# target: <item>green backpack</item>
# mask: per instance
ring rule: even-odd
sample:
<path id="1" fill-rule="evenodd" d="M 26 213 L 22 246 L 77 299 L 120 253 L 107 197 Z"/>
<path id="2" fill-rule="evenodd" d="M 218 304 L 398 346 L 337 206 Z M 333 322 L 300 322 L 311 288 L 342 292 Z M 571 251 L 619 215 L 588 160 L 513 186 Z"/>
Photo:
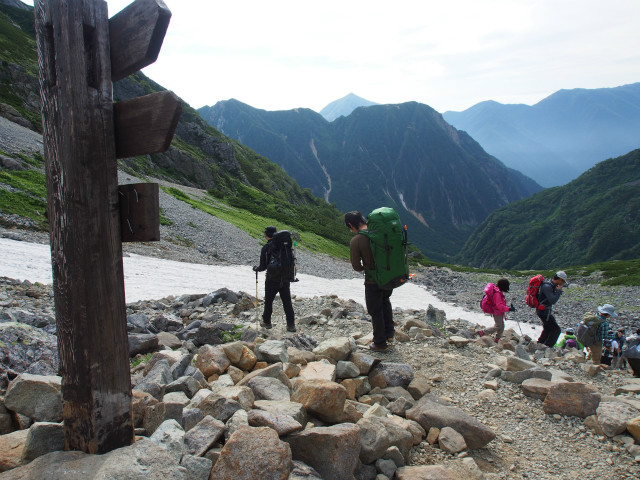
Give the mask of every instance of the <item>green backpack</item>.
<path id="1" fill-rule="evenodd" d="M 382 207 L 370 212 L 367 221 L 367 230 L 362 230 L 358 232 L 368 237 L 375 263 L 375 268 L 366 270 L 366 276 L 374 280 L 380 288 L 388 290 L 404 285 L 409 278 L 407 243 L 407 228 L 403 226 L 397 213 L 393 208 Z"/>

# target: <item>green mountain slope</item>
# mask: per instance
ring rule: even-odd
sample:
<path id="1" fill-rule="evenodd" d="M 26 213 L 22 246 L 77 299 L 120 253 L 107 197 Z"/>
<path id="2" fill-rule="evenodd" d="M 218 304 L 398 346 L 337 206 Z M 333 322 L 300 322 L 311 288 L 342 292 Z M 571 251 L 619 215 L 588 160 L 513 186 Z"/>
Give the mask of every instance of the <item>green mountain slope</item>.
<path id="1" fill-rule="evenodd" d="M 184 185 L 206 189 L 213 200 L 278 221 L 303 231 L 307 231 L 346 245 L 351 236 L 343 224 L 343 214 L 335 207 L 314 196 L 310 190 L 302 188 L 277 165 L 238 142 L 222 134 L 202 119 L 196 110 L 183 102 L 183 111 L 170 149 L 163 153 L 119 160 L 120 167 L 138 175 L 157 177 Z M 0 0 L 0 115 L 35 130 L 40 130 L 39 97 L 37 75 L 37 57 L 33 35 L 33 8 L 25 10 L 10 6 Z M 140 72 L 114 84 L 114 100 L 119 101 L 152 93 L 164 89 Z M 0 205 L 0 212 L 7 214 L 18 213 L 14 210 L 20 202 L 10 193 L 3 189 Z M 5 172 L 5 184 L 22 180 L 11 172 Z M 36 161 L 28 166 L 41 169 L 43 163 Z M 47 227 L 42 218 L 37 218 L 38 225 Z M 30 177 L 32 188 L 37 182 Z M 40 212 L 43 199 L 39 198 Z"/>
<path id="2" fill-rule="evenodd" d="M 456 258 L 458 262 L 481 267 L 515 269 L 563 268 L 567 266 L 614 260 L 640 258 L 640 150 L 634 150 L 626 155 L 601 162 L 567 185 L 545 190 L 527 199 L 513 203 L 494 212 L 474 231 Z"/>
<path id="3" fill-rule="evenodd" d="M 459 250 L 470 233 L 493 210 L 541 190 L 535 182 L 508 168 L 486 153 L 472 138 L 448 125 L 436 111 L 426 105 L 415 102 L 393 105 L 379 105 L 356 109 L 346 117 L 341 117 L 330 123 L 313 111 L 300 109 L 275 112 L 260 110 L 232 99 L 200 110 L 208 122 L 279 164 L 303 186 L 337 205 L 342 210 L 361 210 L 364 214 L 380 206 L 393 206 L 410 228 L 412 241 L 432 259 L 446 261 Z"/>

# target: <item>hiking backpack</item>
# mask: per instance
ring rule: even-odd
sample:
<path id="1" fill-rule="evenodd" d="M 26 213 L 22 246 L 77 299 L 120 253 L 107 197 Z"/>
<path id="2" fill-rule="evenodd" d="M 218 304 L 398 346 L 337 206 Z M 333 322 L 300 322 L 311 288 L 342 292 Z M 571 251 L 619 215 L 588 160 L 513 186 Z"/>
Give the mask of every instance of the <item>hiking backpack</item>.
<path id="1" fill-rule="evenodd" d="M 380 288 L 388 290 L 404 285 L 409 278 L 408 257 L 407 227 L 403 226 L 397 213 L 393 208 L 381 207 L 371 212 L 367 219 L 367 229 L 358 231 L 369 238 L 372 253 L 375 265 L 373 269 L 366 269 L 367 276 L 374 280 Z"/>
<path id="2" fill-rule="evenodd" d="M 582 321 L 577 326 L 575 335 L 579 342 L 586 347 L 590 347 L 599 339 L 597 338 L 600 325 L 603 321 L 595 315 L 591 314 L 585 314 Z"/>
<path id="3" fill-rule="evenodd" d="M 495 290 L 492 290 L 493 293 L 490 296 L 485 293 L 480 303 L 481 308 L 483 312 L 490 314 L 493 312 L 494 300 L 493 298 L 495 294 Z M 495 285 L 491 283 L 490 283 L 487 285 Z"/>
<path id="4" fill-rule="evenodd" d="M 280 282 L 295 282 L 297 273 L 295 253 L 293 249 L 293 244 L 290 232 L 286 230 L 282 230 L 275 233 L 272 238 L 270 252 L 271 256 L 267 268 L 267 272 L 271 278 L 280 280 Z"/>
<path id="5" fill-rule="evenodd" d="M 539 303 L 538 297 L 544 278 L 540 273 L 530 278 L 528 286 L 526 293 L 526 304 L 530 307 L 542 310 L 546 308 Z"/>
<path id="6" fill-rule="evenodd" d="M 579 349 L 578 343 L 576 339 L 571 338 L 566 340 L 565 345 L 566 348 L 572 348 Z"/>

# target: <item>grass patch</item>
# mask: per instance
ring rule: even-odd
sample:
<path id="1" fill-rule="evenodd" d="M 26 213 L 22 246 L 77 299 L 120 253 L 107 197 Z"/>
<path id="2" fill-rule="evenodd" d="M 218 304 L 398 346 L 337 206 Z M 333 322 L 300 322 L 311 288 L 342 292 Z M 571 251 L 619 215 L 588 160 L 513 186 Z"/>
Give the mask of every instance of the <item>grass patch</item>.
<path id="1" fill-rule="evenodd" d="M 173 221 L 172 221 L 165 215 L 163 210 L 161 208 L 159 213 L 160 221 L 160 225 L 166 226 L 170 226 L 173 225 Z"/>
<path id="2" fill-rule="evenodd" d="M 138 355 L 133 359 L 131 361 L 131 368 L 133 368 L 139 365 L 144 362 L 147 363 L 150 359 L 152 357 L 153 353 L 148 353 L 150 354 L 142 355 Z"/>

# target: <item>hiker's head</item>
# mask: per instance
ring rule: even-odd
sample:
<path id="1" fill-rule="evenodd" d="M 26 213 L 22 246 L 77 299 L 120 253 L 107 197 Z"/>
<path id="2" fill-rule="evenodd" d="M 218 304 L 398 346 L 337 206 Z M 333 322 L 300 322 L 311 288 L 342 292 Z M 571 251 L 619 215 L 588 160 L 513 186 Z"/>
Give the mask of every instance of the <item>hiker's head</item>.
<path id="1" fill-rule="evenodd" d="M 573 328 L 569 328 L 566 330 L 566 334 L 569 335 L 574 335 L 575 333 Z"/>
<path id="2" fill-rule="evenodd" d="M 346 227 L 353 231 L 357 231 L 361 226 L 366 225 L 366 221 L 363 216 L 361 212 L 357 211 L 351 211 L 346 213 L 344 218 Z"/>
<path id="3" fill-rule="evenodd" d="M 554 276 L 552 280 L 556 285 L 569 286 L 568 278 L 566 273 L 563 271 L 558 271 Z"/>
<path id="4" fill-rule="evenodd" d="M 502 278 L 498 280 L 497 284 L 496 284 L 500 291 L 504 292 L 508 292 L 509 290 L 510 284 L 509 280 L 505 279 L 506 278 Z"/>
<path id="5" fill-rule="evenodd" d="M 625 331 L 625 329 L 623 328 L 619 328 L 616 332 L 616 336 L 621 337 L 624 335 Z"/>
<path id="6" fill-rule="evenodd" d="M 605 318 L 616 317 L 617 317 L 614 306 L 610 304 L 605 304 L 597 307 L 597 310 L 600 316 Z"/>
<path id="7" fill-rule="evenodd" d="M 269 226 L 265 228 L 264 234 L 267 239 L 271 239 L 273 236 L 277 231 L 276 227 L 272 226 Z"/>

